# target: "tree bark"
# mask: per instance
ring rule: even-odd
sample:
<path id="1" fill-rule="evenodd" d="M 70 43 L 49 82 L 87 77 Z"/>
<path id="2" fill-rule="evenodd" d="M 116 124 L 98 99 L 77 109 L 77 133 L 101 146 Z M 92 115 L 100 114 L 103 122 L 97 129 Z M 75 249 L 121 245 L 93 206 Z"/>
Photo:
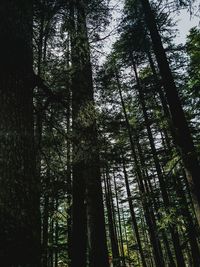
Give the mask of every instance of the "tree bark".
<path id="1" fill-rule="evenodd" d="M 73 162 L 73 233 L 73 240 L 74 242 L 72 256 L 72 267 L 86 267 L 86 262 L 78 263 L 79 253 L 86 254 L 85 251 L 82 253 L 83 248 L 80 245 L 80 237 L 85 236 L 84 229 L 81 230 L 82 225 L 86 223 L 84 216 L 84 210 L 86 207 L 87 219 L 88 242 L 89 264 L 90 267 L 109 267 L 108 258 L 108 253 L 107 249 L 105 225 L 103 201 L 100 170 L 97 134 L 96 125 L 94 105 L 93 88 L 92 71 L 90 59 L 90 53 L 86 22 L 85 9 L 85 1 L 77 1 L 75 7 L 77 16 L 76 27 L 76 37 L 74 41 L 72 49 L 74 49 L 73 57 L 75 60 L 73 65 L 75 73 L 75 79 L 72 80 L 77 84 L 72 86 L 72 108 L 73 128 L 74 146 L 73 151 L 74 155 Z"/>
<path id="2" fill-rule="evenodd" d="M 33 102 L 33 71 L 32 67 L 33 63 L 32 54 L 32 14 L 33 2 L 24 0 L 14 1 L 5 1 L 1 1 L 0 10 L 1 21 L 0 24 L 1 37 L 0 50 L 0 105 L 1 109 L 0 116 L 0 201 L 0 261 L 3 266 L 9 267 L 13 266 L 32 267 L 40 266 L 40 208 L 39 182 L 36 175 L 36 163 L 34 145 Z"/>
<path id="3" fill-rule="evenodd" d="M 157 26 L 155 17 L 151 9 L 150 4 L 148 0 L 142 0 L 141 2 L 143 7 L 146 23 L 149 29 L 152 41 L 153 48 L 155 53 L 162 80 L 163 85 L 165 92 L 171 115 L 172 122 L 174 129 L 175 137 L 175 141 L 180 152 L 183 162 L 187 176 L 188 182 L 189 182 L 195 208 L 196 216 L 200 225 L 200 176 L 199 178 L 200 168 L 199 163 L 188 124 L 181 103 L 171 70 L 168 62 L 167 58 Z"/>

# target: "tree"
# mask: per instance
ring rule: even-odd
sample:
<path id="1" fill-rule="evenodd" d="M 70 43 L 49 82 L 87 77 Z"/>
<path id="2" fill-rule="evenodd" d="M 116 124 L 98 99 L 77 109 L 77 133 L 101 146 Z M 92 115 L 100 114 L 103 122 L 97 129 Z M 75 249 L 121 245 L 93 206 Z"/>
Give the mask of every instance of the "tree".
<path id="1" fill-rule="evenodd" d="M 2 41 L 0 45 L 1 61 L 0 65 L 1 71 L 1 84 L 0 88 L 1 100 L 1 131 L 0 144 L 1 148 L 0 165 L 0 183 L 1 187 L 0 198 L 1 205 L 0 210 L 0 223 L 1 227 L 0 234 L 1 241 L 0 252 L 0 259 L 2 266 L 29 266 L 33 267 L 40 266 L 40 217 L 39 202 L 40 182 L 36 174 L 36 166 L 34 146 L 33 95 L 34 83 L 33 72 L 32 33 L 33 5 L 33 1 L 2 1 L 0 5 L 1 22 L 0 27 L 2 35 Z"/>
<path id="2" fill-rule="evenodd" d="M 149 29 L 152 41 L 153 48 L 157 59 L 159 69 L 162 79 L 163 86 L 165 90 L 167 102 L 168 102 L 175 134 L 174 138 L 177 145 L 180 151 L 181 156 L 184 164 L 187 177 L 192 195 L 198 222 L 200 222 L 200 199 L 199 192 L 200 188 L 199 169 L 200 169 L 198 160 L 196 152 L 190 132 L 189 126 L 184 114 L 181 103 L 174 80 L 172 73 L 170 69 L 166 54 L 162 44 L 161 38 L 157 27 L 155 18 L 148 0 L 143 0 L 142 3 L 143 8 L 147 25 Z"/>
<path id="3" fill-rule="evenodd" d="M 187 51 L 189 56 L 190 61 L 189 66 L 189 73 L 190 75 L 189 86 L 191 89 L 197 96 L 198 98 L 198 91 L 200 84 L 200 73 L 199 64 L 200 66 L 199 57 L 200 38 L 200 31 L 196 28 L 192 28 L 187 38 L 187 44 L 186 42 L 187 47 Z"/>
<path id="4" fill-rule="evenodd" d="M 195 159 L 194 155 L 188 154 L 194 147 L 193 143 L 185 144 L 191 132 L 195 147 L 199 149 L 198 115 L 199 97 L 198 91 L 199 81 L 199 30 L 193 28 L 188 37 L 186 46 L 174 44 L 175 30 L 173 21 L 167 11 L 176 12 L 182 7 L 188 7 L 192 1 L 173 1 L 151 2 L 151 7 L 148 1 L 126 0 L 117 29 L 107 32 L 106 27 L 110 21 L 115 20 L 118 4 L 113 6 L 113 1 L 91 0 L 80 0 L 62 1 L 58 0 L 22 1 L 9 0 L 0 4 L 1 21 L 0 25 L 2 40 L 0 44 L 1 67 L 0 100 L 1 104 L 0 123 L 0 240 L 0 263 L 6 267 L 36 267 L 40 266 L 45 267 L 108 267 L 111 261 L 114 267 L 135 266 L 199 266 L 200 257 L 199 246 L 199 228 L 185 170 L 188 166 L 185 161 Z M 116 32 L 118 36 L 108 56 L 101 58 L 109 51 L 103 46 Z M 181 117 L 176 118 L 173 94 Z"/>
<path id="5" fill-rule="evenodd" d="M 87 243 L 86 231 L 88 231 L 88 239 L 89 267 L 108 266 L 108 259 L 106 239 L 103 202 L 102 195 L 100 169 L 99 162 L 98 145 L 96 123 L 94 104 L 93 90 L 92 71 L 90 59 L 90 53 L 86 21 L 86 3 L 82 0 L 72 6 L 72 11 L 73 28 L 77 32 L 72 32 L 71 37 L 72 62 L 74 70 L 74 74 L 72 78 L 72 100 L 73 136 L 74 140 L 73 145 L 73 214 L 72 243 L 72 266 L 81 267 L 86 266 L 86 241 Z M 77 20 L 75 20 L 75 12 L 77 15 Z"/>

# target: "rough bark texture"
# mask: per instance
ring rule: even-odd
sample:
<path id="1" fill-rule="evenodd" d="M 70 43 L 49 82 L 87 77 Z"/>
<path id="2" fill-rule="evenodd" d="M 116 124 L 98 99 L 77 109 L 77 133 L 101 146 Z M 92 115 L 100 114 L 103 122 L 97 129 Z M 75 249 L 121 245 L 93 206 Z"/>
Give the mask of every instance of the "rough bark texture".
<path id="1" fill-rule="evenodd" d="M 106 239 L 103 202 L 100 171 L 96 125 L 95 116 L 93 92 L 92 70 L 90 60 L 90 55 L 85 13 L 85 5 L 84 1 L 78 1 L 75 5 L 75 10 L 77 15 L 76 28 L 76 35 L 73 39 L 72 48 L 74 75 L 72 83 L 72 107 L 73 129 L 73 136 L 74 140 L 73 147 L 73 224 L 72 237 L 73 241 L 72 254 L 72 267 L 85 267 L 86 265 L 84 256 L 86 253 L 80 245 L 80 238 L 84 243 L 86 236 L 85 230 L 82 226 L 86 224 L 85 215 L 87 220 L 89 267 L 109 267 Z"/>
<path id="2" fill-rule="evenodd" d="M 40 266 L 40 223 L 39 200 L 39 182 L 37 181 L 36 172 L 34 146 L 33 115 L 32 55 L 32 1 L 1 1 L 0 8 L 0 14 L 1 18 L 0 27 L 1 34 L 0 53 L 1 60 L 0 63 L 0 189 L 0 238 L 1 242 L 0 247 L 0 261 L 2 266 L 36 267 Z"/>

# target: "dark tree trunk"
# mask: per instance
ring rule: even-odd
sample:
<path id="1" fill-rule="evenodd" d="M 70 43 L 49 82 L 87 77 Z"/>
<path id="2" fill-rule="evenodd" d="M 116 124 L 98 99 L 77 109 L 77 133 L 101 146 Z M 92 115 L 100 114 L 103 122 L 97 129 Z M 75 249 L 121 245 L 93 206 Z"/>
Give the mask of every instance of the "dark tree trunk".
<path id="1" fill-rule="evenodd" d="M 157 174 L 160 186 L 162 196 L 164 203 L 165 209 L 167 214 L 169 214 L 170 210 L 169 211 L 170 205 L 170 200 L 168 195 L 167 188 L 162 172 L 158 157 L 151 129 L 145 102 L 144 94 L 143 93 L 143 89 L 138 76 L 137 69 L 137 68 L 132 57 L 132 63 L 136 79 L 138 90 L 139 95 L 139 99 L 141 104 L 143 114 L 146 128 L 147 128 L 148 139 L 149 139 L 151 150 L 154 161 Z M 180 244 L 178 233 L 175 225 L 171 226 L 169 226 L 173 244 L 174 246 L 176 258 L 178 266 L 182 267 L 185 266 L 184 259 Z"/>
<path id="2" fill-rule="evenodd" d="M 58 247 L 59 231 L 58 218 L 56 218 L 55 227 L 55 256 L 54 263 L 54 267 L 58 267 L 59 252 Z M 58 209 L 58 196 L 56 193 L 55 206 L 55 210 L 57 213 Z"/>
<path id="3" fill-rule="evenodd" d="M 111 245 L 112 254 L 114 266 L 115 267 L 121 266 L 119 264 L 119 250 L 117 237 L 116 232 L 115 225 L 113 217 L 113 212 L 111 203 L 112 199 L 111 201 L 112 196 L 110 186 L 108 181 L 109 177 L 107 170 L 104 178 L 105 190 L 106 201 L 107 213 L 109 230 Z"/>
<path id="4" fill-rule="evenodd" d="M 154 215 L 151 207 L 148 207 L 148 204 L 145 195 L 146 195 L 146 191 L 143 182 L 144 179 L 141 170 L 139 162 L 136 151 L 135 144 L 134 140 L 132 136 L 131 128 L 126 110 L 125 104 L 123 99 L 121 87 L 119 77 L 117 71 L 115 71 L 115 74 L 117 85 L 119 92 L 120 98 L 125 119 L 130 142 L 131 150 L 134 162 L 136 174 L 137 182 L 138 184 L 144 210 L 145 219 L 148 226 L 151 243 L 153 248 L 154 258 L 156 266 L 157 267 L 163 266 L 164 265 L 162 252 L 160 242 L 158 238 L 156 228 Z"/>
<path id="5" fill-rule="evenodd" d="M 172 254 L 167 237 L 164 228 L 161 232 L 163 240 L 163 241 L 165 245 L 169 260 L 170 264 L 170 267 L 172 267 L 176 266 L 173 258 Z M 147 189 L 149 196 L 149 198 L 151 198 L 151 194 L 153 194 L 153 190 L 151 181 L 148 175 L 147 170 L 145 173 L 146 180 L 145 178 L 145 188 Z M 152 203 L 151 205 L 151 201 L 149 204 L 151 207 L 152 205 L 153 204 L 158 220 L 161 220 L 161 217 L 159 211 L 159 204 L 161 204 L 156 202 L 158 201 L 154 198 L 152 198 Z M 141 146 L 139 140 L 138 140 L 137 141 L 137 147 L 140 159 L 141 162 L 145 162 Z M 138 139 L 138 136 L 137 138 Z"/>
<path id="6" fill-rule="evenodd" d="M 48 260 L 47 262 L 48 254 L 48 227 L 49 209 L 49 197 L 46 193 L 44 199 L 44 210 L 43 214 L 42 231 L 42 267 L 47 267 L 47 266 Z"/>
<path id="7" fill-rule="evenodd" d="M 185 205 L 182 211 L 186 219 L 186 226 L 188 233 L 189 241 L 192 253 L 192 255 L 194 266 L 196 266 L 200 265 L 200 254 L 199 249 L 196 238 L 197 234 L 195 231 L 195 225 L 194 225 L 192 217 L 188 208 L 187 197 L 186 199 L 185 193 L 182 187 L 181 181 L 179 177 L 174 177 L 174 183 L 176 187 L 177 194 L 181 200 L 181 202 Z M 148 53 L 149 62 L 151 67 L 152 72 L 154 76 L 155 81 L 158 87 L 158 91 L 162 105 L 166 119 L 168 120 L 171 132 L 173 137 L 175 137 L 175 134 L 172 126 L 170 120 L 170 115 L 165 97 L 162 91 L 161 85 L 158 79 L 156 71 L 153 60 L 150 53 Z M 167 149 L 170 150 L 171 146 L 167 136 L 165 135 L 167 145 Z M 166 151 L 166 154 L 170 154 L 169 151 Z"/>
<path id="8" fill-rule="evenodd" d="M 54 267 L 54 242 L 55 240 L 54 235 L 55 237 L 54 232 L 54 225 L 55 225 L 53 216 L 54 212 L 54 201 L 53 196 L 50 201 L 51 201 L 50 205 L 51 209 L 51 218 L 49 230 L 49 244 L 50 242 L 49 251 L 49 262 L 48 266 L 50 267 Z"/>
<path id="9" fill-rule="evenodd" d="M 175 141 L 179 149 L 184 165 L 187 176 L 189 182 L 195 208 L 196 215 L 199 223 L 200 223 L 200 179 L 199 175 L 200 171 L 199 163 L 189 128 L 188 123 L 186 120 L 178 94 L 177 90 L 169 64 L 166 55 L 156 23 L 156 20 L 152 11 L 150 4 L 148 0 L 141 0 L 142 3 L 146 21 L 147 25 L 149 29 L 152 41 L 154 51 L 157 59 L 158 65 L 162 79 L 163 86 L 165 90 L 167 101 L 169 105 L 175 136 Z"/>
<path id="10" fill-rule="evenodd" d="M 72 204 L 73 202 L 72 211 L 72 227 L 71 262 L 71 266 L 76 267 L 85 267 L 86 265 L 87 238 L 86 235 L 87 230 L 86 221 L 85 193 L 85 171 L 84 164 L 83 160 L 78 158 L 79 140 L 81 129 L 79 129 L 79 123 L 77 122 L 78 118 L 78 114 L 81 107 L 81 91 L 77 90 L 77 88 L 81 88 L 78 73 L 79 60 L 78 55 L 78 50 L 76 42 L 75 19 L 74 13 L 75 8 L 73 1 L 70 7 L 70 26 L 71 30 L 70 34 L 71 50 L 71 59 L 73 67 L 76 71 L 75 70 L 72 79 L 72 83 L 71 87 L 72 93 L 72 114 L 73 126 L 72 124 L 74 140 L 73 145 L 72 172 L 73 176 L 72 185 Z"/>
<path id="11" fill-rule="evenodd" d="M 120 209 L 119 204 L 119 200 L 117 188 L 116 178 L 114 172 L 113 175 L 114 184 L 115 194 L 117 207 L 117 211 L 118 221 L 119 229 L 120 245 L 121 253 L 122 263 L 122 267 L 126 266 L 125 265 L 125 255 L 124 251 L 123 238 L 122 227 L 121 220 Z"/>
<path id="12" fill-rule="evenodd" d="M 67 242 L 68 262 L 68 266 L 71 267 L 72 251 L 72 176 L 71 147 L 71 141 L 70 137 L 71 127 L 71 108 L 72 104 L 71 97 L 71 82 L 70 77 L 71 76 L 67 75 L 66 79 L 66 83 L 67 103 L 67 121 L 66 125 L 67 135 L 67 173 L 66 177 L 67 181 L 67 206 L 68 204 L 67 211 Z M 70 65 L 69 67 L 70 61 L 70 50 L 69 52 L 70 45 L 70 41 L 68 38 L 67 43 L 67 52 L 66 50 L 67 55 L 66 59 L 67 71 L 69 71 Z"/>
<path id="13" fill-rule="evenodd" d="M 125 234 L 125 238 L 127 249 L 127 253 L 129 265 L 127 266 L 131 267 L 130 252 L 128 240 L 128 236 L 126 227 L 126 223 L 125 219 L 123 205 L 122 208 L 122 212 L 123 226 Z"/>
<path id="14" fill-rule="evenodd" d="M 0 238 L 1 242 L 0 249 L 0 261 L 2 266 L 20 266 L 25 267 L 29 266 L 33 267 L 40 266 L 40 222 L 39 199 L 39 182 L 36 177 L 36 164 L 34 148 L 33 107 L 33 84 L 32 79 L 33 75 L 32 64 L 32 1 L 1 1 L 0 10 L 1 19 L 0 26 L 1 35 L 0 52 L 0 104 L 1 108 L 0 117 L 0 201 Z"/>
<path id="15" fill-rule="evenodd" d="M 129 184 L 128 177 L 125 164 L 125 160 L 122 154 L 122 160 L 124 176 L 125 181 L 126 189 L 129 205 L 130 212 L 132 221 L 133 230 L 135 234 L 139 250 L 140 255 L 141 257 L 142 265 L 145 267 L 147 266 L 145 258 L 143 251 L 142 245 L 141 241 L 138 227 L 136 218 L 132 201 L 131 197 L 131 193 Z"/>
<path id="16" fill-rule="evenodd" d="M 99 161 L 98 146 L 94 105 L 93 92 L 92 69 L 91 70 L 89 43 L 88 41 L 84 1 L 78 1 L 75 6 L 77 14 L 77 21 L 76 30 L 77 28 L 76 38 L 74 38 L 72 49 L 74 50 L 73 57 L 73 65 L 75 73 L 72 83 L 72 107 L 73 129 L 74 146 L 73 151 L 74 156 L 73 161 L 73 230 L 72 263 L 73 267 L 86 267 L 85 256 L 86 258 L 85 244 L 81 245 L 80 238 L 86 238 L 85 229 L 86 219 L 85 216 L 85 209 L 86 207 L 87 219 L 88 242 L 89 264 L 90 267 L 109 267 L 106 239 L 104 212 L 100 170 Z M 80 255 L 82 255 L 80 261 L 79 260 Z"/>
<path id="17" fill-rule="evenodd" d="M 182 188 L 181 180 L 175 177 L 174 180 L 177 192 L 178 192 L 178 195 L 181 200 L 183 207 L 182 209 L 181 207 L 181 211 L 185 218 L 186 222 L 186 228 L 188 235 L 189 243 L 190 245 L 192 258 L 193 262 L 193 266 L 200 266 L 200 254 L 198 242 L 196 228 L 195 230 L 195 225 L 193 222 L 193 221 L 192 217 L 188 208 L 188 205 L 184 190 Z"/>

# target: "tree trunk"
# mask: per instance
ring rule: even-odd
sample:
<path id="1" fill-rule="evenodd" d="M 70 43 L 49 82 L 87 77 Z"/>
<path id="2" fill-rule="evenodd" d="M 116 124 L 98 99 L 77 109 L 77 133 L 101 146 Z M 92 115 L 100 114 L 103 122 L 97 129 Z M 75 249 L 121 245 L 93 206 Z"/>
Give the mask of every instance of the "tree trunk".
<path id="1" fill-rule="evenodd" d="M 199 178 L 200 168 L 199 163 L 187 121 L 186 120 L 178 94 L 177 89 L 173 77 L 161 39 L 156 23 L 156 21 L 149 2 L 148 0 L 143 0 L 141 1 L 143 8 L 147 25 L 149 29 L 152 41 L 154 51 L 157 59 L 158 65 L 162 79 L 163 86 L 165 90 L 167 101 L 168 102 L 175 134 L 175 141 L 179 149 L 183 162 L 187 176 L 194 202 L 196 215 L 200 225 L 200 176 Z"/>
<path id="2" fill-rule="evenodd" d="M 165 245 L 169 260 L 170 264 L 170 267 L 174 267 L 176 266 L 173 258 L 172 254 L 167 237 L 164 228 L 161 232 L 163 240 L 163 241 Z M 147 190 L 149 196 L 151 199 L 151 194 L 153 194 L 153 190 L 151 181 L 148 175 L 147 171 L 145 171 L 145 175 L 146 179 L 145 180 L 145 186 Z M 152 198 L 152 203 L 150 201 L 150 204 L 148 205 L 153 206 L 151 205 L 153 204 L 156 214 L 158 221 L 162 219 L 161 218 L 159 211 L 159 204 L 155 198 Z M 141 162 L 145 162 L 143 155 L 142 149 L 139 141 L 137 136 L 137 149 L 139 154 L 140 160 Z"/>
<path id="3" fill-rule="evenodd" d="M 0 64 L 0 105 L 1 109 L 0 116 L 0 201 L 0 238 L 1 242 L 0 249 L 0 261 L 3 266 L 9 267 L 13 266 L 32 267 L 40 266 L 40 237 L 39 184 L 36 174 L 36 163 L 34 147 L 33 104 L 33 98 L 32 39 L 32 9 L 33 5 L 32 1 L 8 1 L 1 1 L 0 13 L 1 17 L 0 28 L 1 33 L 0 54 L 1 59 Z"/>
<path id="4" fill-rule="evenodd" d="M 109 176 L 106 170 L 106 177 L 104 177 L 105 191 L 106 200 L 107 214 L 108 220 L 109 230 L 111 245 L 112 254 L 114 267 L 116 267 L 120 266 L 118 260 L 119 262 L 119 250 L 118 243 L 115 226 L 113 218 L 113 214 L 111 202 L 111 198 L 112 196 L 110 190 L 111 192 L 110 186 L 108 181 L 109 177 Z"/>
<path id="5" fill-rule="evenodd" d="M 139 96 L 139 99 L 142 107 L 143 117 L 144 115 L 145 124 L 147 131 L 148 137 L 150 144 L 152 154 L 154 161 L 157 174 L 160 186 L 162 196 L 166 213 L 169 214 L 170 212 L 169 207 L 170 209 L 170 201 L 167 190 L 166 184 L 163 176 L 156 149 L 151 129 L 147 111 L 143 91 L 142 85 L 140 83 L 139 76 L 138 78 L 137 68 L 134 62 L 133 57 L 132 59 L 132 63 L 137 84 Z M 170 224 L 169 228 L 171 235 L 175 251 L 177 263 L 179 267 L 181 267 L 185 266 L 184 259 L 180 244 L 178 233 L 175 225 L 171 226 Z"/>
<path id="6" fill-rule="evenodd" d="M 75 6 L 77 14 L 77 23 L 76 27 L 77 31 L 73 44 L 73 65 L 75 74 L 72 83 L 72 107 L 73 129 L 74 144 L 73 152 L 74 156 L 73 161 L 73 238 L 72 267 L 85 267 L 86 263 L 84 257 L 86 251 L 83 251 L 85 244 L 80 245 L 80 240 L 85 234 L 85 229 L 81 229 L 86 222 L 84 216 L 86 207 L 87 217 L 88 243 L 89 261 L 89 267 L 109 267 L 106 239 L 104 212 L 100 170 L 97 134 L 96 127 L 93 91 L 92 70 L 90 60 L 90 53 L 86 22 L 84 1 L 78 1 Z M 81 252 L 82 258 L 82 262 L 78 261 Z"/>
<path id="7" fill-rule="evenodd" d="M 67 103 L 67 120 L 66 124 L 67 136 L 67 153 L 66 151 L 67 157 L 67 173 L 66 178 L 67 190 L 67 242 L 68 262 L 68 266 L 71 267 L 72 251 L 72 174 L 71 153 L 71 141 L 70 137 L 71 127 L 71 107 L 72 103 L 71 98 L 71 82 L 70 77 L 71 76 L 67 75 L 66 79 L 66 83 Z M 67 71 L 69 71 L 70 65 L 69 67 L 70 61 L 70 57 L 69 59 L 70 54 L 69 50 L 70 46 L 70 41 L 68 38 L 67 43 L 67 52 L 66 50 L 67 55 L 66 59 Z"/>
<path id="8" fill-rule="evenodd" d="M 122 160 L 124 176 L 125 181 L 126 189 L 129 205 L 130 212 L 132 221 L 133 230 L 135 234 L 138 246 L 141 259 L 143 267 L 145 267 L 147 266 L 145 258 L 143 251 L 142 245 L 139 233 L 139 231 L 136 218 L 132 201 L 131 197 L 131 193 L 129 184 L 128 177 L 125 164 L 125 160 L 122 154 Z"/>
<path id="9" fill-rule="evenodd" d="M 49 209 L 49 197 L 46 193 L 44 199 L 44 212 L 43 216 L 42 231 L 42 267 L 47 267 L 47 266 L 48 260 L 47 262 L 48 254 L 48 227 Z"/>
<path id="10" fill-rule="evenodd" d="M 125 256 L 124 252 L 123 237 L 122 229 L 121 218 L 120 212 L 119 201 L 118 193 L 117 188 L 117 186 L 115 174 L 113 171 L 114 188 L 115 190 L 115 195 L 117 207 L 117 211 L 118 221 L 119 229 L 120 245 L 121 254 L 122 262 L 122 267 L 126 266 L 125 265 Z"/>
<path id="11" fill-rule="evenodd" d="M 131 150 L 134 162 L 136 174 L 137 182 L 138 184 L 141 197 L 144 210 L 145 219 L 148 226 L 151 243 L 153 248 L 154 258 L 156 266 L 157 267 L 163 266 L 164 265 L 162 252 L 160 242 L 158 239 L 156 231 L 156 226 L 154 222 L 155 222 L 154 215 L 151 208 L 149 209 L 147 201 L 145 195 L 146 195 L 146 191 L 143 182 L 143 176 L 140 167 L 139 161 L 137 157 L 135 145 L 135 143 L 133 139 L 130 125 L 125 105 L 122 94 L 121 87 L 118 74 L 116 70 L 115 74 L 117 85 L 119 92 L 120 98 L 125 119 L 128 133 L 130 142 Z"/>

